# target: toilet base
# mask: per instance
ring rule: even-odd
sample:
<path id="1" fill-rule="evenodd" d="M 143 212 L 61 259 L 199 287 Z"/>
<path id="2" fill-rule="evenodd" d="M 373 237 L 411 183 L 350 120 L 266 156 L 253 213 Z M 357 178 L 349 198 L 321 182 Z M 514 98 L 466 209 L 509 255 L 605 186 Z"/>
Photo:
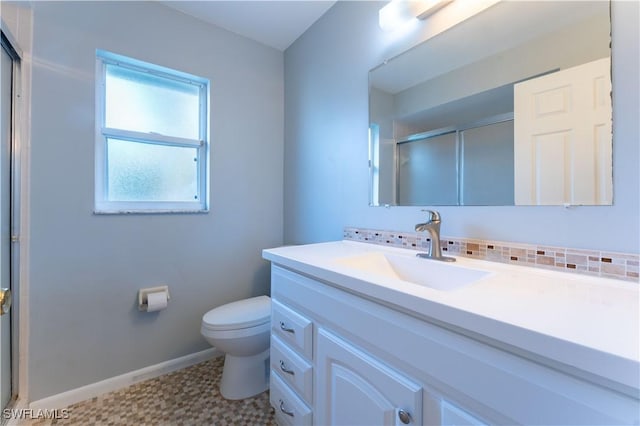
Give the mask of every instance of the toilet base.
<path id="1" fill-rule="evenodd" d="M 222 376 L 220 384 L 220 392 L 225 399 L 234 400 L 249 398 L 265 391 L 269 388 L 269 348 L 263 352 L 257 355 L 240 357 L 227 354 L 225 358 Z"/>

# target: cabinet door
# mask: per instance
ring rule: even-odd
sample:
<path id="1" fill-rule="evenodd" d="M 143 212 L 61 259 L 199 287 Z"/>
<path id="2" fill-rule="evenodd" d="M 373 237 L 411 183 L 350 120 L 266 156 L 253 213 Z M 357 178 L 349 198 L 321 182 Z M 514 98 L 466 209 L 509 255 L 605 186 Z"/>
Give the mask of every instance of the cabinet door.
<path id="1" fill-rule="evenodd" d="M 401 425 L 405 424 L 422 425 L 422 387 L 366 353 L 358 349 L 339 337 L 324 329 L 319 329 L 317 343 L 317 378 L 316 382 L 317 408 L 316 419 L 318 425 L 341 425 Z"/>

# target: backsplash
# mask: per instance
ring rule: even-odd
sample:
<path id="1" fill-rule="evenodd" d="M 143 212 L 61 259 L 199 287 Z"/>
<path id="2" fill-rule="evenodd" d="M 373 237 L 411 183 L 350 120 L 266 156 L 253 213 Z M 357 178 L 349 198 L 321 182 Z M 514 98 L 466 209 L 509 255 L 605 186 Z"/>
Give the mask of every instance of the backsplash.
<path id="1" fill-rule="evenodd" d="M 625 280 L 639 283 L 639 275 L 640 255 L 621 253 L 526 244 L 458 238 L 441 237 L 441 242 L 443 253 L 483 260 L 556 270 Z M 345 227 L 343 239 L 417 250 L 425 250 L 429 248 L 430 240 L 425 234 L 412 232 L 401 232 L 365 229 L 353 227 Z"/>

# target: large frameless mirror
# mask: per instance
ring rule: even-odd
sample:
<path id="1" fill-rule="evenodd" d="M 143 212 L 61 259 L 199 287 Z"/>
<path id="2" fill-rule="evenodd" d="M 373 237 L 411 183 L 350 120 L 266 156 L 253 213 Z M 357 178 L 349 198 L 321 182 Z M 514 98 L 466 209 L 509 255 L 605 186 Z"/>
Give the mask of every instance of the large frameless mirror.
<path id="1" fill-rule="evenodd" d="M 612 123 L 610 39 L 611 27 L 609 2 L 597 1 L 503 1 L 373 69 L 369 74 L 370 201 L 373 205 L 610 205 L 612 201 Z"/>

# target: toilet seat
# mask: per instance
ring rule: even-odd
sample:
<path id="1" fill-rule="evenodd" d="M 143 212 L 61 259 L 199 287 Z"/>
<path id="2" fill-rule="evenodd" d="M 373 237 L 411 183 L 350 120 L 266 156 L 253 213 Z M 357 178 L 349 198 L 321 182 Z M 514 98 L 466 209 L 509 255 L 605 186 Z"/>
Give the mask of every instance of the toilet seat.
<path id="1" fill-rule="evenodd" d="M 260 296 L 229 303 L 209 311 L 203 316 L 202 323 L 202 328 L 211 331 L 218 331 L 244 329 L 261 325 L 270 322 L 271 302 L 269 296 Z"/>

